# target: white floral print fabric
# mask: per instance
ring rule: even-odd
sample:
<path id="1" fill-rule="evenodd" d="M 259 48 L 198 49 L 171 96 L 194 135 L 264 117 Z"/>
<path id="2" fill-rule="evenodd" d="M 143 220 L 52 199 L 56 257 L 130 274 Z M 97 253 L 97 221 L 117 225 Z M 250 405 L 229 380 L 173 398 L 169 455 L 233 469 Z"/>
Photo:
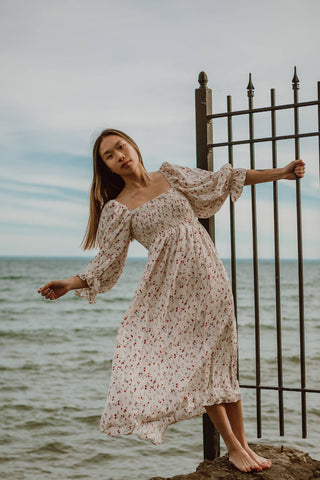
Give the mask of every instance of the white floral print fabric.
<path id="1" fill-rule="evenodd" d="M 227 275 L 212 240 L 197 218 L 209 217 L 218 211 L 229 194 L 234 202 L 241 194 L 246 174 L 246 169 L 233 169 L 229 163 L 216 172 L 212 172 L 173 165 L 165 161 L 159 169 L 172 188 L 133 210 L 113 199 L 104 206 L 99 225 L 98 236 L 100 251 L 80 277 L 87 280 L 88 288 L 77 290 L 76 295 L 87 297 L 91 304 L 95 301 L 96 294 L 109 290 L 117 281 L 123 269 L 130 240 L 134 238 L 149 250 L 148 260 L 135 294 L 118 331 L 106 407 L 101 418 L 101 431 L 113 436 L 124 434 L 135 434 L 156 444 L 163 442 L 167 427 L 172 423 L 205 413 L 204 406 L 240 400 L 240 393 L 237 377 L 237 341 L 232 292 Z"/>

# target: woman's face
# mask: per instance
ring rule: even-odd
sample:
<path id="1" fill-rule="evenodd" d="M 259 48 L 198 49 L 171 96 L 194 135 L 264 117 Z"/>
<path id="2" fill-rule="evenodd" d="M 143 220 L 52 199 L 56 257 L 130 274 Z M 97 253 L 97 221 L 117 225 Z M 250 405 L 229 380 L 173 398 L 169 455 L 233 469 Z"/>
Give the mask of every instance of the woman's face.
<path id="1" fill-rule="evenodd" d="M 140 163 L 138 154 L 134 147 L 126 140 L 122 137 L 117 135 L 108 135 L 102 139 L 99 149 L 100 156 L 105 164 L 111 172 L 124 176 L 130 174 L 134 170 L 135 170 Z"/>

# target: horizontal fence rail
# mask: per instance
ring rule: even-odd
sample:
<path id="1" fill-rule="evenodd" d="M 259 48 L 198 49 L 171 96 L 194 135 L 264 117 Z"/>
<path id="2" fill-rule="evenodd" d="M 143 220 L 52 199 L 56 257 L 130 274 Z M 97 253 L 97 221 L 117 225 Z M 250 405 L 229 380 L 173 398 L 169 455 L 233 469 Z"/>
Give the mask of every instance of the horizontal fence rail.
<path id="1" fill-rule="evenodd" d="M 232 111 L 232 96 L 227 96 L 227 111 L 222 113 L 212 113 L 212 91 L 207 86 L 208 79 L 205 73 L 201 72 L 198 79 L 200 86 L 196 91 L 196 122 L 197 166 L 204 169 L 213 170 L 214 159 L 213 154 L 215 148 L 228 147 L 228 162 L 233 166 L 234 157 L 232 148 L 237 145 L 249 145 L 250 168 L 255 170 L 255 143 L 270 142 L 272 147 L 272 167 L 277 168 L 277 150 L 278 142 L 284 140 L 294 140 L 295 159 L 300 159 L 300 138 L 318 137 L 320 163 L 320 82 L 318 82 L 318 99 L 306 102 L 299 102 L 298 93 L 300 84 L 295 67 L 292 81 L 293 97 L 293 103 L 282 105 L 276 105 L 275 90 L 271 88 L 270 95 L 270 107 L 253 108 L 254 88 L 250 74 L 247 88 L 248 102 L 248 109 Z M 241 388 L 254 389 L 256 393 L 256 408 L 257 438 L 262 436 L 262 412 L 261 391 L 278 391 L 279 432 L 280 436 L 284 436 L 284 392 L 298 392 L 301 396 L 301 417 L 302 437 L 307 438 L 307 417 L 306 394 L 320 393 L 320 389 L 306 388 L 306 355 L 305 346 L 303 261 L 301 191 L 300 180 L 297 176 L 296 183 L 296 214 L 297 248 L 299 315 L 300 387 L 288 387 L 284 385 L 283 374 L 281 294 L 280 273 L 278 192 L 277 181 L 273 182 L 274 270 L 275 280 L 275 308 L 276 314 L 275 325 L 276 331 L 277 385 L 262 385 L 261 376 L 260 323 L 259 272 L 259 251 L 258 247 L 256 186 L 251 184 L 251 217 L 252 239 L 252 255 L 255 331 L 255 384 L 240 384 Z M 220 455 L 219 437 L 206 413 L 203 417 L 204 458 L 210 460 Z M 234 204 L 230 202 L 230 235 L 231 279 L 236 318 L 238 309 L 237 294 L 235 213 Z M 318 125 L 314 131 L 301 133 L 299 125 L 299 114 L 300 108 L 318 106 Z M 292 110 L 294 117 L 294 133 L 287 135 L 277 135 L 276 112 L 282 110 Z M 256 138 L 254 131 L 254 121 L 255 115 L 264 112 L 270 112 L 271 136 Z M 249 134 L 246 140 L 233 140 L 233 117 L 242 115 L 248 117 Z M 213 138 L 212 122 L 216 119 L 227 118 L 227 137 L 225 141 L 214 143 Z M 214 217 L 201 221 L 215 242 L 215 230 Z"/>
<path id="2" fill-rule="evenodd" d="M 312 132 L 310 133 L 302 133 L 295 135 L 286 135 L 271 137 L 260 138 L 256 138 L 245 140 L 238 140 L 230 142 L 224 142 L 209 144 L 208 147 L 210 148 L 217 147 L 221 147 L 246 144 L 251 144 L 265 142 L 275 141 L 282 140 L 297 139 L 309 137 L 319 136 L 319 132 Z"/>
<path id="3" fill-rule="evenodd" d="M 297 107 L 302 107 L 319 105 L 319 100 L 314 100 L 316 101 L 301 102 L 296 105 L 294 103 L 290 104 L 281 105 L 258 108 L 249 108 L 245 110 L 234 111 L 230 111 L 221 113 L 208 115 L 207 118 L 209 120 L 218 118 L 235 116 L 240 115 L 246 115 L 249 113 L 257 113 L 287 109 L 291 109 Z M 319 135 L 319 132 L 316 133 Z"/>
<path id="4" fill-rule="evenodd" d="M 280 390 L 284 391 L 301 392 L 302 388 L 287 387 L 283 387 L 265 386 L 261 385 L 257 386 L 255 385 L 251 385 L 241 384 L 240 386 L 243 388 L 247 388 L 265 390 L 269 390 L 280 391 Z M 316 389 L 312 389 L 304 388 L 303 391 L 307 393 L 320 393 L 320 390 Z"/>

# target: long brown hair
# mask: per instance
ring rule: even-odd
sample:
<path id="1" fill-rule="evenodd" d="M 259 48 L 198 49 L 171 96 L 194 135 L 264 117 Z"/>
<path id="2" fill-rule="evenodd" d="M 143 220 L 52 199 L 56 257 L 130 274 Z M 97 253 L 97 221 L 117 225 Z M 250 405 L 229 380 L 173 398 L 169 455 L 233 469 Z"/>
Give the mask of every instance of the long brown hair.
<path id="1" fill-rule="evenodd" d="M 95 141 L 93 149 L 93 177 L 90 195 L 90 209 L 89 218 L 85 234 L 81 244 L 84 250 L 95 248 L 97 245 L 97 240 L 96 238 L 101 212 L 104 206 L 108 201 L 117 197 L 125 185 L 124 181 L 120 175 L 111 172 L 102 160 L 99 150 L 102 139 L 110 135 L 118 135 L 128 142 L 136 151 L 138 155 L 140 163 L 144 166 L 141 154 L 139 148 L 132 138 L 122 131 L 115 129 L 107 129 L 102 131 Z"/>

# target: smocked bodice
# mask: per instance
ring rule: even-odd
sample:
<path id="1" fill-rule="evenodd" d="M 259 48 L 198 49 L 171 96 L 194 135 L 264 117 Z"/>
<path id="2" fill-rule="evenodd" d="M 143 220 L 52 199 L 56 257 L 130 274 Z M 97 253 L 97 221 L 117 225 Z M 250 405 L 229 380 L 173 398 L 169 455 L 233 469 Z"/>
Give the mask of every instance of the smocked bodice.
<path id="1" fill-rule="evenodd" d="M 148 250 L 161 239 L 165 236 L 175 237 L 180 229 L 192 225 L 198 224 L 198 221 L 186 197 L 174 188 L 170 188 L 169 190 L 145 203 L 133 210 L 128 209 L 127 207 L 115 201 L 113 202 L 118 204 L 118 208 L 127 209 L 131 215 L 130 229 L 132 238 L 136 240 L 144 246 Z"/>

